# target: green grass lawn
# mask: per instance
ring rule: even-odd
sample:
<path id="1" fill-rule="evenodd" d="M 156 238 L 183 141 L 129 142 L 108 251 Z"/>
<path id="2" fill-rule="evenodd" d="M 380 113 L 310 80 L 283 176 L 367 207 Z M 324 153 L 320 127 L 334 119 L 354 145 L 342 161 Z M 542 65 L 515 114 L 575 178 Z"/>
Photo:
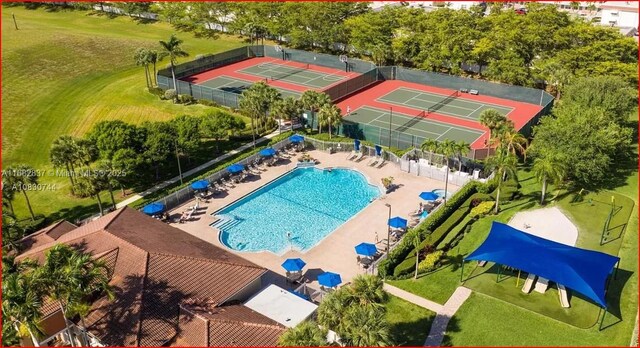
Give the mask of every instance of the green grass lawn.
<path id="1" fill-rule="evenodd" d="M 168 120 L 180 114 L 202 115 L 209 108 L 201 105 L 183 106 L 160 100 L 147 92 L 142 68 L 135 66 L 132 56 L 137 47 L 158 47 L 158 41 L 167 39 L 175 30 L 166 23 L 141 24 L 127 17 L 108 18 L 81 11 L 63 11 L 51 13 L 41 9 L 28 11 L 20 6 L 2 12 L 2 55 L 3 79 L 2 108 L 2 166 L 24 162 L 41 170 L 49 170 L 49 147 L 54 139 L 63 134 L 82 136 L 96 121 L 116 119 L 134 123 L 150 121 Z M 34 213 L 70 217 L 98 211 L 94 199 L 78 199 L 70 195 L 66 178 L 47 176 L 40 181 L 55 186 L 55 190 L 30 192 Z M 181 60 L 191 60 L 195 55 L 226 50 L 244 45 L 240 39 L 224 35 L 216 40 L 195 37 L 188 33 L 177 33 L 184 42 L 184 49 L 192 55 Z M 17 197 L 14 203 L 18 217 L 23 218 L 28 215 L 23 197 Z M 14 30 L 11 18 L 12 12 L 16 16 L 20 30 Z M 157 68 L 163 68 L 167 63 L 162 61 Z"/>
<path id="2" fill-rule="evenodd" d="M 385 306 L 387 310 L 387 319 L 391 326 L 391 331 L 395 344 L 401 346 L 422 346 L 427 338 L 431 324 L 436 314 L 433 312 L 413 304 L 397 297 L 389 295 L 389 299 Z"/>

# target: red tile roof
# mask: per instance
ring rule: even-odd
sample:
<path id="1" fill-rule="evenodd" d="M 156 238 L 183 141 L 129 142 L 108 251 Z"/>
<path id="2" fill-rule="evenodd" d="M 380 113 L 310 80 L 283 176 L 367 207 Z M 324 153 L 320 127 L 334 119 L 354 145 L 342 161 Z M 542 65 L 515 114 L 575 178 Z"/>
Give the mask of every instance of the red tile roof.
<path id="1" fill-rule="evenodd" d="M 22 238 L 20 242 L 23 253 L 30 250 L 55 241 L 65 234 L 77 228 L 78 227 L 66 221 L 62 220 Z"/>
<path id="2" fill-rule="evenodd" d="M 37 246 L 18 256 L 18 261 L 27 257 L 42 261 L 46 250 L 58 243 L 64 243 L 102 259 L 114 269 L 110 282 L 116 295 L 113 301 L 103 298 L 95 302 L 85 321 L 87 328 L 106 345 L 157 346 L 168 343 L 178 332 L 178 321 L 179 305 L 184 299 L 193 298 L 202 299 L 220 306 L 236 294 L 250 285 L 260 281 L 265 269 L 187 233 L 127 207 L 108 214 L 99 219 L 60 235 L 57 240 Z M 224 335 L 218 339 L 229 343 L 244 335 L 247 328 L 238 320 L 232 325 L 224 324 Z M 252 316 L 246 316 L 246 324 L 255 324 L 271 320 L 257 313 Z M 257 345 L 269 345 L 273 340 L 271 335 L 264 334 L 256 337 Z"/>

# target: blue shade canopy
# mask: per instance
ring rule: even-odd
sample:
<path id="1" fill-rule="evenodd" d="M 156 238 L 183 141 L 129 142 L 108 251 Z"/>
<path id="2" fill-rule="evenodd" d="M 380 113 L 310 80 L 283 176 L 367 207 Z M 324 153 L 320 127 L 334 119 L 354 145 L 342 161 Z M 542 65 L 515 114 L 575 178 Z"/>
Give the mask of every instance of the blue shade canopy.
<path id="1" fill-rule="evenodd" d="M 303 141 L 304 141 L 304 137 L 300 135 L 296 134 L 295 134 L 290 137 L 289 136 L 289 140 L 293 143 L 299 143 Z"/>
<path id="2" fill-rule="evenodd" d="M 382 149 L 380 145 L 375 145 L 375 150 L 376 156 L 381 156 L 382 152 Z"/>
<path id="3" fill-rule="evenodd" d="M 436 193 L 430 192 L 423 192 L 418 196 L 422 199 L 428 201 L 433 201 L 438 199 L 439 197 Z"/>
<path id="4" fill-rule="evenodd" d="M 263 149 L 259 152 L 260 156 L 266 157 L 270 157 L 275 155 L 276 152 L 275 149 L 271 148 L 267 148 Z"/>
<path id="5" fill-rule="evenodd" d="M 354 145 L 355 151 L 360 151 L 360 140 L 356 139 L 354 139 Z"/>
<path id="6" fill-rule="evenodd" d="M 287 271 L 292 272 L 301 271 L 306 264 L 304 261 L 299 258 L 292 258 L 285 260 L 285 261 L 282 265 L 283 268 Z"/>
<path id="7" fill-rule="evenodd" d="M 388 220 L 388 225 L 393 228 L 403 228 L 407 227 L 407 220 L 397 216 L 398 217 L 394 217 Z"/>
<path id="8" fill-rule="evenodd" d="M 356 253 L 359 255 L 368 256 L 368 257 L 373 256 L 377 253 L 377 249 L 375 245 L 370 243 L 359 243 L 355 248 Z"/>
<path id="9" fill-rule="evenodd" d="M 244 170 L 244 166 L 241 164 L 236 163 L 228 167 L 227 166 L 227 171 L 232 174 L 236 174 L 241 172 Z"/>
<path id="10" fill-rule="evenodd" d="M 199 180 L 191 184 L 192 189 L 197 190 L 203 190 L 208 188 L 209 184 L 207 180 Z"/>
<path id="11" fill-rule="evenodd" d="M 332 288 L 338 285 L 342 282 L 340 275 L 332 272 L 327 272 L 323 273 L 318 276 L 318 281 L 320 285 Z"/>
<path id="12" fill-rule="evenodd" d="M 143 209 L 144 214 L 153 215 L 161 213 L 165 210 L 165 206 L 163 204 L 159 203 L 153 203 L 146 205 Z"/>
<path id="13" fill-rule="evenodd" d="M 489 261 L 508 266 L 548 279 L 580 293 L 606 308 L 605 291 L 607 279 L 616 264 L 620 259 L 605 253 L 573 247 L 529 234 L 518 230 L 505 224 L 494 221 L 489 234 L 483 243 L 464 260 L 476 260 Z"/>

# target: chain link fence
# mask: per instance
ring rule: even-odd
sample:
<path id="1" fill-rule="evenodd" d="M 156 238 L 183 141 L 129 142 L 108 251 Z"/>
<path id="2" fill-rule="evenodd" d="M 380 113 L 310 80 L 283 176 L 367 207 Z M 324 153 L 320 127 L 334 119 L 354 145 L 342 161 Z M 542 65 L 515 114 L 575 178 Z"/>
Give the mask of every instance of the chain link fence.
<path id="1" fill-rule="evenodd" d="M 336 69 L 345 71 L 346 70 L 361 73 L 365 73 L 376 68 L 375 63 L 353 58 L 348 58 L 348 63 L 341 62 L 338 56 L 333 55 L 299 50 L 283 47 L 284 55 L 285 58 L 292 61 Z M 264 56 L 279 59 L 283 59 L 283 52 L 276 51 L 275 46 L 265 45 L 264 48 Z"/>

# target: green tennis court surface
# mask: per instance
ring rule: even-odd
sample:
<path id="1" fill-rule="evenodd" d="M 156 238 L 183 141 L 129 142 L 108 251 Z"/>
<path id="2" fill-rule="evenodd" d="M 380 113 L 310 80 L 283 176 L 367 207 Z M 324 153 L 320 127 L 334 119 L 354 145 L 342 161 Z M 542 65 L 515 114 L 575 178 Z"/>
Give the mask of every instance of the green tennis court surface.
<path id="1" fill-rule="evenodd" d="M 370 125 L 388 130 L 390 118 L 391 117 L 391 127 L 392 131 L 402 132 L 406 134 L 410 134 L 423 139 L 434 139 L 438 141 L 442 141 L 448 139 L 455 141 L 463 141 L 470 144 L 479 138 L 484 132 L 472 129 L 417 117 L 409 115 L 393 112 L 392 117 L 388 110 L 365 106 L 352 111 L 344 120 L 366 125 Z"/>
<path id="2" fill-rule="evenodd" d="M 477 121 L 484 110 L 489 109 L 494 109 L 505 116 L 514 109 L 513 108 L 462 99 L 451 96 L 421 91 L 409 88 L 401 87 L 377 99 L 377 101 L 414 108 L 422 111 L 433 110 L 432 112 L 459 118 Z"/>
<path id="3" fill-rule="evenodd" d="M 237 94 L 241 94 L 244 90 L 249 88 L 255 82 L 242 80 L 236 78 L 225 76 L 220 76 L 206 81 L 198 84 L 200 85 L 217 89 L 228 92 Z M 281 94 L 283 98 L 291 96 L 297 98 L 301 95 L 300 93 L 272 86 L 278 90 Z"/>
<path id="4" fill-rule="evenodd" d="M 287 82 L 312 88 L 323 89 L 339 81 L 346 79 L 348 77 L 339 75 L 320 72 L 308 69 L 308 64 L 298 63 L 292 64 L 281 62 L 283 63 L 271 62 L 263 63 L 240 70 L 237 72 L 257 76 L 271 80 L 277 80 Z"/>

